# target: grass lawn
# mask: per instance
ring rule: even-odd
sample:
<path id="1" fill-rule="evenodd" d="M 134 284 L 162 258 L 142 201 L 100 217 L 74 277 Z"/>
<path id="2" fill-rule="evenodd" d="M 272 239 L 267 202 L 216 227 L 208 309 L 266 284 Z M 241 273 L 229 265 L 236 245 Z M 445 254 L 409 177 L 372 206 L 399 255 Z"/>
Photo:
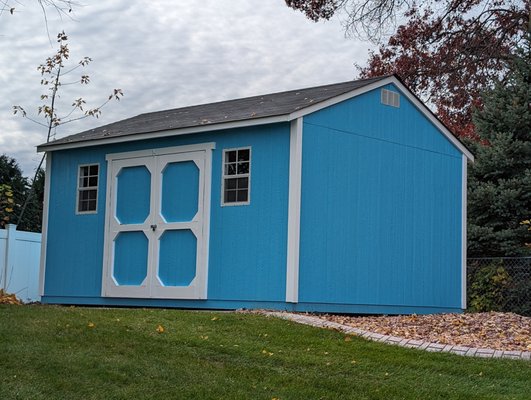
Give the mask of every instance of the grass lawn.
<path id="1" fill-rule="evenodd" d="M 508 360 L 489 360 L 431 353 L 380 344 L 330 331 L 300 325 L 287 321 L 247 314 L 148 309 L 109 309 L 39 306 L 0 306 L 0 399 L 275 399 L 530 399 L 531 362 Z M 160 333 L 156 331 L 159 325 L 165 330 Z"/>

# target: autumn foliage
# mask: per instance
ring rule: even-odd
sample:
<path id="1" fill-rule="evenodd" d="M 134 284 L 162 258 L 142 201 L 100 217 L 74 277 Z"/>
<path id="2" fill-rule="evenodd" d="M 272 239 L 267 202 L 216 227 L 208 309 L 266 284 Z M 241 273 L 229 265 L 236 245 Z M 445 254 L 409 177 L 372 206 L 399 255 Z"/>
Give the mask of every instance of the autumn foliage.
<path id="1" fill-rule="evenodd" d="M 503 79 L 508 74 L 510 62 L 517 48 L 528 42 L 530 2 L 511 0 L 429 0 L 417 3 L 404 0 L 385 1 L 381 0 L 286 0 L 287 5 L 302 12 L 312 20 L 328 19 L 333 15 L 342 11 L 347 32 L 370 39 L 380 44 L 379 49 L 371 54 L 366 67 L 359 68 L 362 77 L 371 77 L 395 73 L 418 95 L 435 110 L 438 117 L 459 137 L 475 137 L 472 115 L 473 109 L 481 106 L 480 94 L 485 90 L 491 88 L 497 79 Z"/>
<path id="2" fill-rule="evenodd" d="M 409 19 L 407 24 L 399 27 L 397 31 L 385 45 L 380 46 L 378 52 L 371 54 L 367 67 L 361 68 L 361 76 L 366 77 L 395 73 L 403 79 L 406 84 L 433 106 L 438 117 L 455 133 L 461 137 L 474 137 L 475 133 L 472 118 L 473 110 L 481 106 L 481 93 L 491 87 L 498 78 L 504 78 L 508 72 L 508 63 L 512 58 L 517 46 L 524 41 L 528 18 L 527 10 L 510 7 L 502 8 L 510 2 L 499 1 L 497 7 L 486 10 L 477 15 L 477 9 L 483 2 L 475 1 L 463 1 L 444 19 L 429 8 L 421 14 L 412 9 L 408 14 Z"/>

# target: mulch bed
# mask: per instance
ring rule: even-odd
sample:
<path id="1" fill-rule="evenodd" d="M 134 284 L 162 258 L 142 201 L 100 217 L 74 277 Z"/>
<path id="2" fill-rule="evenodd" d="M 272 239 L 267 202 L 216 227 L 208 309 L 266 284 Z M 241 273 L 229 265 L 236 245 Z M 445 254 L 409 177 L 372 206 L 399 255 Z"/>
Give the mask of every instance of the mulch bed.
<path id="1" fill-rule="evenodd" d="M 337 315 L 319 315 L 320 318 L 376 333 L 435 343 L 465 346 L 479 348 L 487 348 L 510 351 L 531 351 L 531 318 L 518 315 L 513 313 L 488 312 L 485 313 L 445 314 L 425 315 L 357 317 Z"/>

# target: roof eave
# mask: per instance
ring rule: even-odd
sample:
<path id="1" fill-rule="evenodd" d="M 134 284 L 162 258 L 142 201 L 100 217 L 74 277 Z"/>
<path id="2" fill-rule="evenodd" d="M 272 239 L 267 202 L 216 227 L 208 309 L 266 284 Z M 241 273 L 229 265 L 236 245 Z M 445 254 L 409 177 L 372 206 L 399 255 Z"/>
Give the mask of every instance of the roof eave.
<path id="1" fill-rule="evenodd" d="M 268 117 L 234 121 L 183 128 L 136 134 L 130 134 L 121 136 L 58 144 L 48 143 L 37 146 L 37 152 L 61 150 L 74 148 L 141 140 L 211 131 L 252 126 L 291 121 L 333 105 L 360 95 L 391 83 L 396 85 L 425 117 L 441 131 L 451 143 L 471 161 L 474 161 L 474 156 L 467 148 L 435 115 L 420 99 L 409 90 L 396 75 L 391 75 L 384 78 L 334 97 L 305 107 L 291 113 Z"/>
<path id="2" fill-rule="evenodd" d="M 234 121 L 181 128 L 142 133 L 133 133 L 125 135 L 112 137 L 87 140 L 83 140 L 67 143 L 54 144 L 53 142 L 49 143 L 45 143 L 37 146 L 37 152 L 45 152 L 101 145 L 158 138 L 191 134 L 228 129 L 262 125 L 289 121 L 289 114 L 283 114 L 283 115 Z"/>

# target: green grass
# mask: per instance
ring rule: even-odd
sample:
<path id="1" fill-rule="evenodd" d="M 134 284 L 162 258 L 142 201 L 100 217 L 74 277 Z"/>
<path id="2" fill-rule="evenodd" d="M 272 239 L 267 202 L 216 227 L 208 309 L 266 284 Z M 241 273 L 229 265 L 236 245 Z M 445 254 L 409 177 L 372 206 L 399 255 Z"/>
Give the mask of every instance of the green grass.
<path id="1" fill-rule="evenodd" d="M 468 358 L 447 354 L 436 354 L 375 343 L 354 337 L 348 341 L 341 333 L 299 325 L 288 321 L 247 314 L 148 309 L 109 309 L 39 306 L 0 306 L 0 399 L 273 399 L 529 399 L 531 376 L 531 362 Z M 157 325 L 162 325 L 166 331 L 157 334 Z"/>

